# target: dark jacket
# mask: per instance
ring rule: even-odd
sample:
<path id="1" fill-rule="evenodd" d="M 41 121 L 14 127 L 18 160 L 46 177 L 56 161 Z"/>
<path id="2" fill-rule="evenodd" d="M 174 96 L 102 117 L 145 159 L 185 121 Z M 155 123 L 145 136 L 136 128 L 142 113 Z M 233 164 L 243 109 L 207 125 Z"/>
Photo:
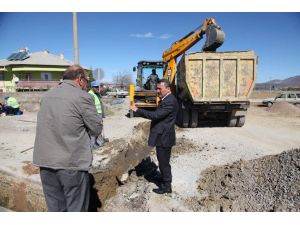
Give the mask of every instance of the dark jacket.
<path id="1" fill-rule="evenodd" d="M 137 112 L 140 115 L 145 118 L 152 120 L 148 142 L 149 147 L 150 146 L 171 147 L 176 144 L 175 125 L 176 118 L 178 109 L 178 105 L 177 100 L 172 94 L 167 95 L 160 103 L 155 111 L 150 111 L 142 109 L 138 109 Z"/>
<path id="2" fill-rule="evenodd" d="M 37 121 L 36 135 L 33 156 L 33 164 L 38 166 L 56 169 L 65 169 L 82 170 L 87 171 L 92 163 L 92 153 L 90 143 L 90 136 L 98 136 L 102 130 L 102 119 L 97 113 L 94 102 L 90 94 L 80 89 L 73 81 L 66 80 L 55 88 L 45 93 L 42 98 L 40 110 L 38 114 Z"/>

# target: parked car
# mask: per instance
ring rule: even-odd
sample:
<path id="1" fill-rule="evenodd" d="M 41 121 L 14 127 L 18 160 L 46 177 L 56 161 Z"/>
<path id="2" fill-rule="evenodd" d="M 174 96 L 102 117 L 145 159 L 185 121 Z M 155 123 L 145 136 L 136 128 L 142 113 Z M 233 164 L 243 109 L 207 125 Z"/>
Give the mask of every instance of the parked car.
<path id="1" fill-rule="evenodd" d="M 124 90 L 116 89 L 115 90 L 109 91 L 107 93 L 108 96 L 113 96 L 117 98 L 122 97 L 124 98 L 129 95 L 129 92 Z"/>
<path id="2" fill-rule="evenodd" d="M 284 92 L 286 93 L 282 93 L 274 98 L 272 98 L 264 99 L 262 102 L 263 105 L 270 107 L 276 102 L 287 102 L 295 105 L 300 106 L 300 92 Z"/>

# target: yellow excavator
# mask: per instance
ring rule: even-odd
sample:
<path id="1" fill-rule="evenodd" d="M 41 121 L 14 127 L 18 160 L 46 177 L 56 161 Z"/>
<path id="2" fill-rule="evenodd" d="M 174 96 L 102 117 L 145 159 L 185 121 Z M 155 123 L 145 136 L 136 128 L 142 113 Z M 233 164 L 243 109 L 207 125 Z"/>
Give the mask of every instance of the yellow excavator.
<path id="1" fill-rule="evenodd" d="M 176 88 L 175 81 L 175 77 L 177 69 L 176 61 L 179 56 L 183 54 L 200 40 L 203 38 L 204 34 L 206 35 L 206 41 L 202 49 L 203 51 L 208 52 L 214 52 L 219 47 L 223 44 L 225 36 L 223 31 L 213 18 L 207 18 L 201 26 L 197 28 L 181 39 L 172 44 L 172 45 L 168 50 L 164 51 L 162 57 L 164 61 L 141 61 L 138 63 L 137 70 L 134 66 L 134 71 L 138 70 L 137 71 L 137 84 L 136 88 L 132 83 L 130 86 L 130 102 L 131 106 L 134 103 L 137 107 L 146 108 L 156 108 L 158 101 L 157 95 L 155 90 L 145 90 L 143 87 L 143 69 L 150 68 L 163 69 L 163 78 L 167 79 L 171 82 L 172 86 L 172 91 L 175 95 Z M 133 117 L 133 113 L 134 112 L 130 111 L 130 117 Z"/>

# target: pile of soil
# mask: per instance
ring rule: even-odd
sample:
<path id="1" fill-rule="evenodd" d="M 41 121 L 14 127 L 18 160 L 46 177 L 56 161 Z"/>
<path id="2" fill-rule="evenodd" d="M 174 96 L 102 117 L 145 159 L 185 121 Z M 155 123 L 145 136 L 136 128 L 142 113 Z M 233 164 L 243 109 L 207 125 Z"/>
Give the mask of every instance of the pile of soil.
<path id="1" fill-rule="evenodd" d="M 198 211 L 271 211 L 300 211 L 300 149 L 296 149 L 276 155 L 272 155 L 249 161 L 240 161 L 236 162 L 231 165 L 227 165 L 220 167 L 213 167 L 203 172 L 203 177 L 199 182 L 198 190 L 202 196 L 197 201 L 195 210 Z"/>
<path id="2" fill-rule="evenodd" d="M 183 137 L 176 140 L 176 144 L 172 149 L 172 154 L 180 155 L 183 154 L 197 150 L 201 151 L 203 149 L 201 149 L 194 143 L 190 140 L 183 136 Z"/>
<path id="3" fill-rule="evenodd" d="M 266 109 L 268 112 L 277 113 L 287 114 L 292 115 L 299 116 L 300 114 L 300 108 L 296 106 L 286 102 L 278 102 L 276 103 L 275 103 L 270 107 Z"/>

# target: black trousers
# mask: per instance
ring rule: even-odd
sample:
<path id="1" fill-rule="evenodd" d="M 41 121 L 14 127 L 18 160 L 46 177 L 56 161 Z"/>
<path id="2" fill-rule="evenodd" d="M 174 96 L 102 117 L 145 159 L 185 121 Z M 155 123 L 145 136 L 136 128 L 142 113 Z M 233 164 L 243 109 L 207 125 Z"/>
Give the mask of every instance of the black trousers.
<path id="1" fill-rule="evenodd" d="M 19 108 L 13 108 L 10 106 L 6 106 L 3 108 L 3 112 L 7 113 L 5 114 L 8 115 L 16 115 L 19 110 Z"/>
<path id="2" fill-rule="evenodd" d="M 90 194 L 89 175 L 87 171 L 67 170 L 57 170 L 48 168 L 40 167 L 40 175 L 47 206 L 49 212 L 62 212 L 66 211 L 71 212 L 88 212 Z"/>
<path id="3" fill-rule="evenodd" d="M 156 148 L 156 152 L 159 165 L 159 169 L 162 176 L 162 179 L 165 186 L 171 186 L 172 180 L 171 166 L 170 164 L 171 148 L 173 147 L 161 147 L 157 146 Z"/>

